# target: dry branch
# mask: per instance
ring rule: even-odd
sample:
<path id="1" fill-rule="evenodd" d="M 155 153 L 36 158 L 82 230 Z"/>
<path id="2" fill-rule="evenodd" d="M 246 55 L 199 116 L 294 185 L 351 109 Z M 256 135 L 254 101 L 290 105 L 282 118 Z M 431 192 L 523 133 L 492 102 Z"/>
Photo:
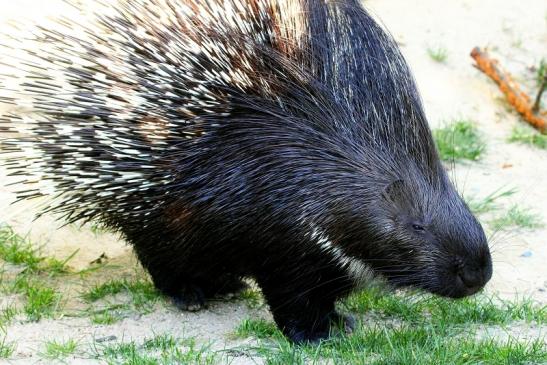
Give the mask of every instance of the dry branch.
<path id="1" fill-rule="evenodd" d="M 489 57 L 487 52 L 476 47 L 471 51 L 471 56 L 476 62 L 476 67 L 495 81 L 500 89 L 504 94 L 509 103 L 522 115 L 525 120 L 542 133 L 547 133 L 547 112 L 538 109 L 535 113 L 533 109 L 534 104 L 529 96 L 521 90 L 517 83 L 512 79 L 511 75 L 500 67 L 498 61 Z"/>

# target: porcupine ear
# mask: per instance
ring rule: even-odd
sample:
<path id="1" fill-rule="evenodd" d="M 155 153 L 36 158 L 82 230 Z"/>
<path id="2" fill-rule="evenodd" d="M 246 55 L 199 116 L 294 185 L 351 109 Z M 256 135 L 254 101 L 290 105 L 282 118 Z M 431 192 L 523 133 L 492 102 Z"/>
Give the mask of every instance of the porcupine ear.
<path id="1" fill-rule="evenodd" d="M 383 198 L 392 203 L 398 203 L 404 200 L 405 192 L 405 183 L 403 179 L 399 179 L 393 181 L 386 185 L 384 189 L 382 194 Z"/>
<path id="2" fill-rule="evenodd" d="M 417 215 L 412 196 L 411 188 L 406 181 L 401 179 L 398 179 L 393 181 L 386 185 L 382 194 L 384 201 L 387 205 L 387 209 L 391 210 L 399 214 L 403 213 L 409 215 Z"/>
<path id="3" fill-rule="evenodd" d="M 397 179 L 386 185 L 382 195 L 387 206 L 386 208 L 398 215 L 403 214 L 414 219 L 424 216 L 418 205 L 416 207 L 416 192 L 411 185 L 408 184 L 405 180 Z"/>

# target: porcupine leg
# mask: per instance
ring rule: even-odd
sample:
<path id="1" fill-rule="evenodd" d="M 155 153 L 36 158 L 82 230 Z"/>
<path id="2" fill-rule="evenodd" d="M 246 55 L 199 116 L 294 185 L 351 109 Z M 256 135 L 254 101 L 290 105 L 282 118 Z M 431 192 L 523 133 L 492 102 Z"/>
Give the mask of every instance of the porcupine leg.
<path id="1" fill-rule="evenodd" d="M 171 298 L 176 306 L 183 310 L 195 311 L 205 307 L 208 299 L 219 298 L 228 299 L 247 287 L 239 276 L 213 270 L 201 261 L 205 255 L 190 255 L 186 253 L 184 262 L 179 262 L 175 259 L 182 256 L 173 249 L 168 249 L 163 253 L 159 247 L 169 247 L 169 245 L 156 244 L 150 247 L 141 243 L 135 245 L 135 250 L 141 262 L 151 276 L 155 286 L 165 295 Z"/>
<path id="2" fill-rule="evenodd" d="M 285 335 L 295 342 L 316 342 L 328 338 L 333 327 L 349 333 L 353 330 L 354 321 L 351 317 L 340 314 L 335 310 L 334 303 L 339 297 L 344 296 L 350 289 L 352 284 L 343 271 L 329 263 L 315 257 L 302 258 L 298 255 L 294 255 L 297 259 L 270 267 L 268 274 L 256 277 L 261 287 L 272 312 L 275 322 Z"/>
<path id="3" fill-rule="evenodd" d="M 181 275 L 181 280 L 177 282 L 177 286 L 170 289 L 167 293 L 165 290 L 161 290 L 172 298 L 175 305 L 182 310 L 195 311 L 206 307 L 207 301 L 211 299 L 231 299 L 248 286 L 238 277 L 226 274 L 219 278 L 213 279 L 189 279 L 189 276 Z"/>
<path id="4" fill-rule="evenodd" d="M 150 275 L 155 286 L 162 294 L 171 298 L 176 306 L 181 309 L 193 311 L 201 309 L 205 304 L 205 295 L 201 287 L 189 276 L 183 274 L 174 261 L 167 259 L 167 256 L 161 255 L 158 251 L 139 243 L 134 245 L 136 253 L 141 263 Z"/>

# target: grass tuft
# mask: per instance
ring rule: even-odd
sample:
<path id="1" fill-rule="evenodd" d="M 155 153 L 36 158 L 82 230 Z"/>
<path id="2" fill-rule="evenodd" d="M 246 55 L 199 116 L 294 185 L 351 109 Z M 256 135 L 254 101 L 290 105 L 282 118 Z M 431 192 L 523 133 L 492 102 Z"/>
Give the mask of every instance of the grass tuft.
<path id="1" fill-rule="evenodd" d="M 136 310 L 141 313 L 149 313 L 154 310 L 158 301 L 161 297 L 160 293 L 149 280 L 143 279 L 130 280 L 126 279 L 119 280 L 114 279 L 93 287 L 86 292 L 82 293 L 81 296 L 87 303 L 95 302 L 99 300 L 105 300 L 108 306 L 99 310 L 90 311 L 91 322 L 95 324 L 109 325 L 114 323 L 127 316 L 132 310 Z M 108 298 L 121 293 L 125 294 L 126 296 L 114 298 Z"/>
<path id="2" fill-rule="evenodd" d="M 122 317 L 120 314 L 115 311 L 115 309 L 111 308 L 106 308 L 108 309 L 101 310 L 96 312 L 92 314 L 91 318 L 91 322 L 94 324 L 105 325 L 110 325 L 119 321 Z"/>
<path id="3" fill-rule="evenodd" d="M 261 319 L 244 319 L 236 329 L 234 335 L 239 338 L 246 338 L 252 336 L 257 338 L 278 337 L 282 337 L 281 333 L 275 324 L 275 323 Z"/>
<path id="4" fill-rule="evenodd" d="M 105 283 L 99 284 L 93 287 L 87 292 L 83 293 L 82 297 L 89 302 L 93 302 L 105 298 L 106 296 L 113 295 L 120 293 L 126 289 L 127 285 L 127 280 L 112 280 Z"/>
<path id="5" fill-rule="evenodd" d="M 427 49 L 427 53 L 431 59 L 439 63 L 445 63 L 448 57 L 448 53 L 447 49 L 442 46 L 437 46 L 435 47 L 428 47 Z"/>
<path id="6" fill-rule="evenodd" d="M 4 331 L 5 333 L 6 326 L 9 325 L 19 312 L 19 310 L 13 305 L 6 307 L 0 311 L 0 331 Z"/>
<path id="7" fill-rule="evenodd" d="M 484 151 L 486 146 L 473 121 L 465 120 L 459 120 L 445 126 L 445 127 L 434 130 L 433 134 L 441 159 L 447 161 L 471 160 L 474 161 L 479 159 Z"/>
<path id="8" fill-rule="evenodd" d="M 203 365 L 210 365 L 220 363 L 220 362 L 216 353 L 211 351 L 209 345 L 198 346 L 197 341 L 192 338 L 188 338 L 181 341 L 181 346 L 175 347 L 171 355 L 172 361 L 170 358 L 168 353 L 163 352 L 163 358 L 167 359 L 166 364 L 174 363 Z"/>
<path id="9" fill-rule="evenodd" d="M 155 302 L 160 296 L 160 294 L 151 282 L 147 280 L 142 280 L 128 281 L 127 279 L 117 280 L 116 279 L 94 286 L 88 291 L 82 294 L 82 297 L 89 302 L 93 302 L 109 296 L 124 292 L 130 294 L 133 303 L 137 308 L 141 308 L 148 304 Z"/>
<path id="10" fill-rule="evenodd" d="M 177 344 L 176 338 L 166 334 L 162 334 L 164 335 L 159 335 L 150 339 L 145 340 L 144 345 L 143 343 L 143 348 L 147 350 L 156 350 L 167 351 L 173 349 Z"/>
<path id="11" fill-rule="evenodd" d="M 61 298 L 60 294 L 54 289 L 37 284 L 31 284 L 24 290 L 27 297 L 27 301 L 23 309 L 29 320 L 33 321 L 37 321 L 44 317 L 51 317 L 57 308 Z"/>
<path id="12" fill-rule="evenodd" d="M 45 346 L 45 357 L 52 359 L 62 359 L 72 354 L 77 350 L 78 344 L 75 340 L 71 339 L 65 342 L 58 342 L 54 340 L 52 341 L 48 341 Z"/>
<path id="13" fill-rule="evenodd" d="M 161 335 L 150 339 L 145 340 L 143 344 L 139 345 L 134 342 L 120 343 L 106 346 L 97 353 L 97 358 L 104 359 L 109 363 L 138 364 L 148 365 L 169 364 L 187 364 L 206 365 L 219 363 L 216 353 L 210 351 L 209 346 L 198 346 L 196 341 L 192 338 L 178 340 L 168 335 Z"/>
<path id="14" fill-rule="evenodd" d="M 60 260 L 56 258 L 47 258 L 44 260 L 45 264 L 41 269 L 41 270 L 49 272 L 51 274 L 65 274 L 70 272 L 69 268 L 68 268 L 67 264 L 80 250 L 78 249 L 64 259 Z"/>
<path id="15" fill-rule="evenodd" d="M 518 191 L 515 189 L 507 189 L 499 188 L 494 191 L 483 198 L 471 197 L 467 197 L 466 201 L 471 211 L 475 214 L 480 214 L 490 212 L 499 209 L 500 207 L 496 202 L 501 198 L 505 198 L 511 196 Z"/>
<path id="16" fill-rule="evenodd" d="M 15 350 L 16 347 L 14 343 L 10 342 L 7 342 L 6 337 L 5 335 L 0 341 L 0 358 L 7 359 L 5 358 L 10 358 Z"/>
<path id="17" fill-rule="evenodd" d="M 506 324 L 512 321 L 521 321 L 547 323 L 547 305 L 535 305 L 531 299 L 524 299 L 517 301 L 509 301 L 495 300 L 482 295 L 453 300 L 423 293 L 418 296 L 411 292 L 393 293 L 386 292 L 381 288 L 373 286 L 366 290 L 352 295 L 343 304 L 349 310 L 359 313 L 374 314 L 382 318 L 392 318 L 417 323 L 425 321 L 438 324 L 465 324 L 470 323 L 493 324 Z"/>
<path id="18" fill-rule="evenodd" d="M 508 140 L 510 142 L 514 142 L 528 145 L 536 147 L 542 149 L 547 149 L 547 135 L 542 134 L 536 131 L 529 127 L 518 126 L 514 127 Z"/>
<path id="19" fill-rule="evenodd" d="M 27 239 L 16 234 L 11 227 L 4 225 L 0 225 L 0 258 L 7 262 L 17 265 L 25 265 L 32 270 L 38 269 L 38 265 L 43 259 L 37 255 L 37 251 Z"/>
<path id="20" fill-rule="evenodd" d="M 514 228 L 533 229 L 540 228 L 544 226 L 544 224 L 541 217 L 527 208 L 523 208 L 516 205 L 512 205 L 504 215 L 493 219 L 490 223 L 491 227 L 495 230 L 500 230 L 510 228 Z"/>
<path id="21" fill-rule="evenodd" d="M 29 272 L 24 272 L 16 276 L 15 280 L 11 283 L 9 287 L 5 288 L 6 292 L 23 294 L 27 298 L 22 311 L 30 321 L 37 321 L 45 317 L 51 317 L 57 310 L 60 306 L 62 295 L 53 288 L 50 287 L 43 282 L 34 278 Z M 10 316 L 14 316 L 17 312 L 16 308 L 12 308 L 13 313 L 9 313 Z"/>
<path id="22" fill-rule="evenodd" d="M 47 272 L 54 275 L 69 272 L 68 268 L 66 264 L 75 256 L 78 250 L 74 252 L 65 259 L 61 260 L 54 258 L 46 258 L 41 256 L 38 249 L 34 247 L 28 239 L 17 234 L 11 227 L 2 224 L 0 227 L 0 258 L 7 262 L 17 265 L 24 265 L 28 271 L 36 271 Z"/>

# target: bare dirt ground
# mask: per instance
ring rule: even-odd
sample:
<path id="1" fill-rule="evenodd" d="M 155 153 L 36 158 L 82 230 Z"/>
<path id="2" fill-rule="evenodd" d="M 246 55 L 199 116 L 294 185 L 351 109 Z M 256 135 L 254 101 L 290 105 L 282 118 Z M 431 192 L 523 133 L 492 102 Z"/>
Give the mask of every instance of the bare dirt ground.
<path id="1" fill-rule="evenodd" d="M 475 1 L 467 0 L 438 1 L 434 0 L 370 0 L 364 2 L 368 9 L 380 19 L 395 37 L 415 74 L 432 128 L 456 118 L 465 118 L 475 120 L 487 141 L 487 150 L 481 161 L 456 165 L 450 171 L 463 195 L 483 197 L 497 189 L 505 187 L 518 189 L 517 193 L 500 203 L 506 208 L 514 203 L 531 208 L 547 223 L 547 151 L 505 142 L 512 128 L 522 122 L 515 113 L 507 109 L 496 86 L 473 66 L 469 53 L 474 46 L 487 46 L 524 86 L 534 87 L 530 66 L 537 65 L 542 57 L 547 58 L 547 3 L 543 0 L 510 1 L 492 0 Z M 239 302 L 214 304 L 209 310 L 196 313 L 182 313 L 171 307 L 162 307 L 149 314 L 128 318 L 111 325 L 91 325 L 86 318 L 63 318 L 32 323 L 15 323 L 8 328 L 8 339 L 19 343 L 13 363 L 24 364 L 40 360 L 36 356 L 45 338 L 76 338 L 84 342 L 99 338 L 140 339 L 154 333 L 183 334 L 214 341 L 219 348 L 241 344 L 228 336 L 244 317 L 269 316 L 265 309 L 251 309 Z M 63 227 L 50 216 L 32 220 L 40 205 L 39 200 L 9 205 L 15 198 L 8 188 L 0 187 L 0 222 L 7 222 L 21 234 L 28 234 L 32 241 L 42 246 L 44 254 L 62 259 L 79 250 L 69 264 L 75 270 L 82 270 L 104 253 L 113 262 L 133 268 L 136 264 L 129 247 L 114 234 L 98 233 L 72 225 Z M 547 304 L 547 231 L 546 227 L 534 230 L 512 230 L 496 232 L 493 236 L 494 275 L 486 290 L 506 298 L 528 296 Z M 24 12 L 29 16 L 42 16 L 46 13 L 55 13 L 59 10 L 42 2 L 41 8 L 33 1 L 23 1 L 14 6 L 12 2 L 0 4 L 4 20 Z M 445 63 L 436 63 L 427 54 L 428 47 L 444 47 L 449 52 Z M 235 364 L 255 363 L 251 358 L 239 357 L 232 359 Z M 92 360 L 72 358 L 73 363 L 94 363 Z M 0 171 L 0 181 L 11 181 Z"/>

